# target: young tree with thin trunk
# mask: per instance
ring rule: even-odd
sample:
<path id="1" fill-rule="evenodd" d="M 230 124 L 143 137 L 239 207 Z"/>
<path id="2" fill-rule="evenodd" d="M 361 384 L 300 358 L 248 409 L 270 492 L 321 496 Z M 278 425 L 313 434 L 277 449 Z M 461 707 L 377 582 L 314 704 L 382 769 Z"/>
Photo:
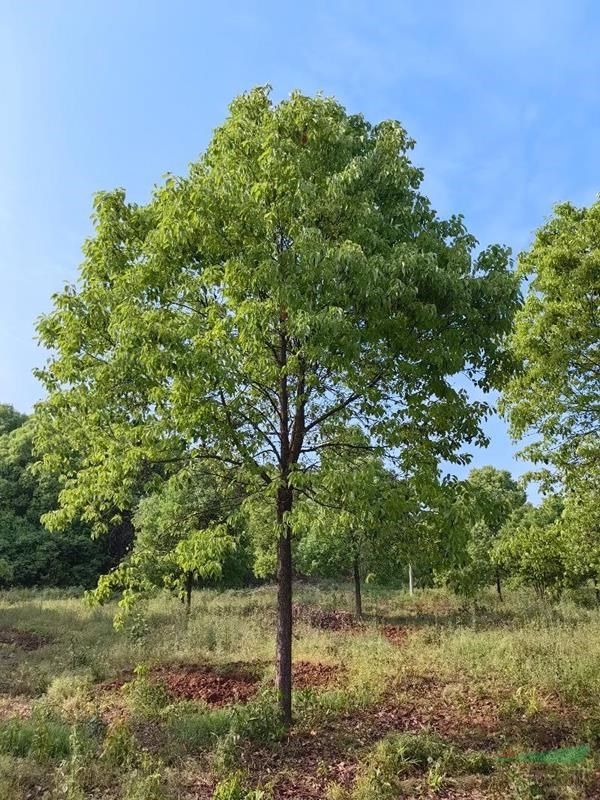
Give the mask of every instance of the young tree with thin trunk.
<path id="1" fill-rule="evenodd" d="M 415 507 L 415 487 L 407 481 L 401 481 L 384 466 L 382 459 L 369 444 L 368 439 L 358 430 L 337 433 L 339 446 L 322 456 L 319 470 L 313 477 L 293 515 L 293 526 L 299 535 L 297 562 L 301 571 L 307 574 L 331 577 L 353 576 L 355 611 L 357 618 L 362 618 L 362 582 L 366 573 L 389 576 L 394 571 L 390 558 L 401 537 L 403 525 L 408 517 L 408 511 Z"/>
<path id="2" fill-rule="evenodd" d="M 46 467 L 64 476 L 60 510 L 47 521 L 57 526 L 81 512 L 103 525 L 107 507 L 125 507 L 130 487 L 153 463 L 210 458 L 271 498 L 278 538 L 276 680 L 282 717 L 291 720 L 292 608 L 292 510 L 306 476 L 332 442 L 328 422 L 357 422 L 376 443 L 396 449 L 407 463 L 418 453 L 451 459 L 465 442 L 483 439 L 479 424 L 488 407 L 452 386 L 451 377 L 463 372 L 485 391 L 499 384 L 506 367 L 502 343 L 519 300 L 506 249 L 494 245 L 474 256 L 475 241 L 458 217 L 440 220 L 419 189 L 423 173 L 408 160 L 412 142 L 398 121 L 371 125 L 361 115 L 349 115 L 335 99 L 294 94 L 276 106 L 261 87 L 234 100 L 227 119 L 185 178 L 168 177 L 145 207 L 127 203 L 123 190 L 101 194 L 95 200 L 96 235 L 86 243 L 79 283 L 55 297 L 55 310 L 39 323 L 40 339 L 53 355 L 41 375 L 50 396 L 40 409 L 38 444 Z M 77 470 L 70 464 L 73 451 L 81 456 Z"/>
<path id="3" fill-rule="evenodd" d="M 183 601 L 186 618 L 191 614 L 192 591 L 196 581 L 216 582 L 220 580 L 227 560 L 235 557 L 238 536 L 236 530 L 226 522 L 240 505 L 242 499 L 236 487 L 228 486 L 215 478 L 212 474 L 207 475 L 201 464 L 194 464 L 174 475 L 158 490 L 141 500 L 133 518 L 135 537 L 132 549 L 114 570 L 101 577 L 95 590 L 87 594 L 91 602 L 102 603 L 112 599 L 115 593 L 120 594 L 119 607 L 115 620 L 116 627 L 122 627 L 127 617 L 141 600 L 155 593 L 159 589 L 167 589 Z"/>
<path id="4" fill-rule="evenodd" d="M 493 549 L 503 527 L 514 511 L 524 506 L 526 499 L 526 492 L 511 476 L 509 472 L 488 466 L 472 469 L 464 485 L 461 526 L 464 532 L 462 547 L 456 548 L 450 564 L 445 573 L 448 584 L 462 595 L 473 596 L 481 589 L 491 583 L 495 585 L 499 600 L 503 601 L 501 578 L 501 563 L 493 560 Z"/>

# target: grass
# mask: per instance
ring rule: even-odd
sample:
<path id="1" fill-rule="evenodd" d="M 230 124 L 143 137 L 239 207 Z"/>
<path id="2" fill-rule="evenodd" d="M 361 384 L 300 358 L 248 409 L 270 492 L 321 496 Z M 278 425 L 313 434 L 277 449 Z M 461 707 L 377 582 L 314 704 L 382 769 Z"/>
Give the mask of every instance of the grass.
<path id="1" fill-rule="evenodd" d="M 567 600 L 554 605 L 543 604 L 526 593 L 509 592 L 503 605 L 490 592 L 474 611 L 446 592 L 427 589 L 410 598 L 405 592 L 365 586 L 366 625 L 359 631 L 334 632 L 297 623 L 294 644 L 294 660 L 340 667 L 333 682 L 307 686 L 295 692 L 295 725 L 287 735 L 278 723 L 272 689 L 275 598 L 273 587 L 233 591 L 196 591 L 188 627 L 180 604 L 160 594 L 144 609 L 144 619 L 120 634 L 112 626 L 113 607 L 90 609 L 76 593 L 15 591 L 0 594 L 0 626 L 44 635 L 49 644 L 36 650 L 0 645 L 0 800 L 105 798 L 109 800 L 172 800 L 327 796 L 333 800 L 387 800 L 392 797 L 521 798 L 585 798 L 600 781 L 600 610 Z M 151 675 L 154 667 L 187 664 L 212 665 L 225 676 L 232 662 L 244 664 L 259 677 L 255 695 L 246 702 L 215 707 L 202 700 L 176 699 Z M 329 610 L 352 610 L 351 586 L 322 583 L 297 587 L 295 601 Z M 591 754 L 580 764 L 565 765 L 499 760 L 503 752 L 526 753 L 591 744 Z M 382 634 L 385 625 L 399 625 L 407 631 L 397 644 Z M 97 684 L 112 681 L 116 684 L 102 691 Z"/>

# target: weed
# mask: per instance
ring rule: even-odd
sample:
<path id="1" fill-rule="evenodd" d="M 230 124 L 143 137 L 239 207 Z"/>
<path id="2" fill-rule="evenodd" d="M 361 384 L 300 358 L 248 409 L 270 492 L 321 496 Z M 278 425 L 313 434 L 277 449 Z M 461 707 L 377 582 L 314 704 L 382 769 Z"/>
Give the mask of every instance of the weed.
<path id="1" fill-rule="evenodd" d="M 138 766 L 129 772 L 125 779 L 124 783 L 123 800 L 166 800 L 166 795 L 162 775 L 162 763 L 154 759 L 147 753 L 143 753 Z"/>
<path id="2" fill-rule="evenodd" d="M 252 742 L 262 744 L 272 744 L 280 740 L 284 733 L 285 729 L 281 721 L 278 708 L 272 691 L 266 691 L 254 698 L 251 703 L 234 707 L 229 730 L 218 742 L 214 755 L 214 764 L 218 773 L 226 774 L 236 767 L 239 759 L 241 743 Z"/>
<path id="3" fill-rule="evenodd" d="M 169 733 L 176 742 L 184 747 L 187 752 L 195 752 L 209 747 L 215 744 L 216 740 L 229 732 L 232 724 L 232 711 L 225 709 L 214 709 L 216 710 L 190 711 L 174 715 L 171 719 L 169 725 Z"/>
<path id="4" fill-rule="evenodd" d="M 170 699 L 166 686 L 160 681 L 150 679 L 148 666 L 138 665 L 135 669 L 135 679 L 123 687 L 133 713 L 145 717 L 153 717 L 158 715 L 169 705 Z"/>
<path id="5" fill-rule="evenodd" d="M 70 726 L 63 722 L 51 719 L 35 718 L 30 719 L 12 718 L 0 724 L 0 752 L 9 755 L 24 757 L 30 754 L 39 760 L 66 758 L 70 752 Z"/>
<path id="6" fill-rule="evenodd" d="M 213 800 L 268 800 L 269 796 L 265 790 L 260 788 L 250 789 L 242 772 L 236 772 L 219 782 L 213 794 Z"/>
<path id="7" fill-rule="evenodd" d="M 86 795 L 84 783 L 84 779 L 87 763 L 87 747 L 76 727 L 73 727 L 69 738 L 70 756 L 59 765 L 55 777 L 56 788 L 55 795 L 66 800 L 86 800 Z"/>
<path id="8" fill-rule="evenodd" d="M 445 781 L 445 776 L 441 769 L 439 762 L 437 762 L 429 768 L 426 779 L 426 782 L 429 788 L 434 792 L 440 791 Z"/>
<path id="9" fill-rule="evenodd" d="M 101 753 L 101 757 L 107 764 L 122 768 L 130 767 L 134 762 L 137 750 L 137 745 L 128 723 L 122 720 L 119 720 L 111 725 L 108 729 L 105 736 Z"/>

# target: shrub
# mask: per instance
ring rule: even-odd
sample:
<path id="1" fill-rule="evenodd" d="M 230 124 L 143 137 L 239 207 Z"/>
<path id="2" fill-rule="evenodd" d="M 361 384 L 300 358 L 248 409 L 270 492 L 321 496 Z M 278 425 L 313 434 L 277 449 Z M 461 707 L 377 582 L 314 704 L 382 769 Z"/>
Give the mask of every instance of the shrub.
<path id="1" fill-rule="evenodd" d="M 166 800 L 166 796 L 161 771 L 162 767 L 162 763 L 154 759 L 146 753 L 143 753 L 138 767 L 132 770 L 126 777 L 124 783 L 124 791 L 122 796 L 122 800 Z"/>
<path id="2" fill-rule="evenodd" d="M 101 754 L 101 758 L 109 764 L 120 768 L 129 767 L 134 763 L 137 747 L 135 739 L 127 722 L 120 720 L 111 725 L 108 729 L 104 740 Z"/>
<path id="3" fill-rule="evenodd" d="M 353 800 L 391 800 L 397 796 L 399 781 L 413 773 L 427 771 L 426 778 L 428 786 L 436 791 L 443 785 L 445 773 L 450 772 L 455 774 L 492 771 L 492 760 L 482 754 L 465 754 L 458 751 L 434 734 L 427 732 L 416 734 L 406 732 L 389 736 L 376 745 L 357 780 L 352 796 Z"/>

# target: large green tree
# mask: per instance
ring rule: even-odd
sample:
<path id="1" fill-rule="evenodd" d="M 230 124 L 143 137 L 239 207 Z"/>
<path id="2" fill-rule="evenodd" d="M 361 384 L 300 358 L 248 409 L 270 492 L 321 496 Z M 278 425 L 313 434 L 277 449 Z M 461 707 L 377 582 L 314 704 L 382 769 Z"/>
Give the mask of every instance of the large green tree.
<path id="1" fill-rule="evenodd" d="M 337 446 L 327 424 L 357 422 L 376 443 L 392 448 L 407 468 L 418 457 L 454 459 L 462 443 L 483 439 L 479 424 L 488 407 L 452 385 L 451 377 L 463 372 L 484 390 L 499 385 L 506 366 L 502 345 L 519 298 L 516 281 L 508 267 L 508 251 L 495 245 L 474 255 L 476 243 L 459 217 L 441 220 L 419 190 L 423 173 L 408 160 L 412 142 L 398 121 L 371 125 L 361 115 L 349 115 L 335 99 L 294 94 L 276 106 L 263 87 L 236 98 L 225 121 L 186 178 L 168 177 L 146 207 L 128 203 L 122 190 L 97 195 L 95 203 L 95 236 L 86 242 L 79 283 L 54 297 L 55 309 L 39 323 L 40 340 L 53 354 L 40 374 L 49 394 L 42 408 L 38 442 L 45 466 L 65 476 L 60 508 L 47 522 L 57 526 L 80 514 L 102 527 L 115 509 L 129 507 L 131 489 L 152 472 L 152 464 L 210 458 L 271 499 L 278 554 L 277 684 L 283 718 L 291 719 L 292 604 L 292 507 L 324 449 Z"/>
<path id="2" fill-rule="evenodd" d="M 505 390 L 503 402 L 515 439 L 527 434 L 536 438 L 523 452 L 542 467 L 537 474 L 548 486 L 559 485 L 565 508 L 560 524 L 566 543 L 566 570 L 571 581 L 588 577 L 598 580 L 600 568 L 600 515 L 598 511 L 600 498 L 600 200 L 587 208 L 577 208 L 567 203 L 556 206 L 553 217 L 537 231 L 533 246 L 519 257 L 519 272 L 530 279 L 526 301 L 516 317 L 510 348 L 521 367 Z"/>
<path id="3" fill-rule="evenodd" d="M 532 247 L 518 258 L 521 275 L 531 278 L 525 303 L 516 316 L 511 343 L 512 350 L 521 367 L 507 387 L 503 403 L 516 438 L 528 434 L 537 435 L 537 439 L 523 451 L 532 460 L 555 468 L 557 477 L 565 483 L 590 469 L 597 470 L 600 457 L 600 200 L 588 208 L 577 208 L 567 203 L 557 206 L 553 217 L 537 231 Z"/>

